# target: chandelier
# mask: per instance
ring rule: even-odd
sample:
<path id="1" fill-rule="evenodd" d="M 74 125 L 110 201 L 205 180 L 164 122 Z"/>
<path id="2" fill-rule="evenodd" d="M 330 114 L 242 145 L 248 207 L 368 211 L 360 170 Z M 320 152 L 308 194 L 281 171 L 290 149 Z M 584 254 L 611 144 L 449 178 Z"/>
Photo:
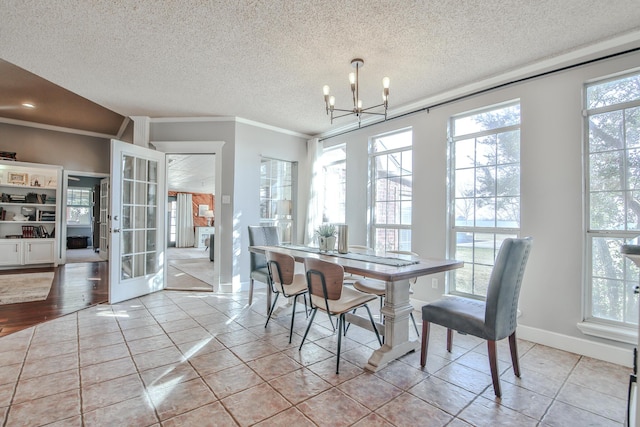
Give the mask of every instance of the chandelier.
<path id="1" fill-rule="evenodd" d="M 341 109 L 335 107 L 335 97 L 329 95 L 330 89 L 328 85 L 324 85 L 323 89 L 326 112 L 331 117 L 331 124 L 335 119 L 347 116 L 354 115 L 358 117 L 359 128 L 363 114 L 384 116 L 386 121 L 387 115 L 389 88 L 390 81 L 388 77 L 384 77 L 382 81 L 383 86 L 382 99 L 383 103 L 371 107 L 363 108 L 362 101 L 359 97 L 359 70 L 364 64 L 364 59 L 356 58 L 351 61 L 351 65 L 355 68 L 355 72 L 349 73 L 349 80 L 351 88 L 353 104 L 353 109 Z M 334 112 L 342 112 L 345 114 L 334 116 Z M 383 107 L 384 112 L 376 111 L 371 111 Z"/>

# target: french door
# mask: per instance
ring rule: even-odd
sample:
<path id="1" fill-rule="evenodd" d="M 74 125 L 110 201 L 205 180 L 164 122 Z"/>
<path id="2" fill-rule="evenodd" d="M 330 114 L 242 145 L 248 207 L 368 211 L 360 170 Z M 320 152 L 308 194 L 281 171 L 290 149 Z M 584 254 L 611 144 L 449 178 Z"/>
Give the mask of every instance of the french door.
<path id="1" fill-rule="evenodd" d="M 161 290 L 164 286 L 165 238 L 165 214 L 164 203 L 166 198 L 165 179 L 166 166 L 164 153 L 115 140 L 111 140 L 111 165 L 110 188 L 111 193 L 109 245 L 110 258 L 109 303 L 112 304 Z"/>

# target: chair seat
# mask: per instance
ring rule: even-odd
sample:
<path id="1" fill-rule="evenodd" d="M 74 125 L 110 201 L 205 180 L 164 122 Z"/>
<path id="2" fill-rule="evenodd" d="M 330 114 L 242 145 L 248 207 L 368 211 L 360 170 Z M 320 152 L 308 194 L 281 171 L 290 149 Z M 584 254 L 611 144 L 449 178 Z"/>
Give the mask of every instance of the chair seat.
<path id="1" fill-rule="evenodd" d="M 385 282 L 379 280 L 362 278 L 354 281 L 353 287 L 359 291 L 380 296 L 384 296 L 386 293 L 386 286 Z"/>
<path id="2" fill-rule="evenodd" d="M 328 300 L 330 314 L 340 314 L 348 312 L 366 303 L 376 299 L 376 295 L 361 292 L 357 290 L 345 287 L 343 287 L 340 299 L 336 300 Z M 326 311 L 325 301 L 323 297 L 317 296 L 312 294 L 311 298 L 313 305 L 318 307 L 321 311 Z"/>
<path id="3" fill-rule="evenodd" d="M 428 304 L 422 307 L 422 317 L 423 321 L 437 324 L 453 330 L 488 340 L 502 339 L 493 337 L 485 324 L 485 314 L 486 306 L 484 302 L 472 299 L 454 296 L 446 296 L 434 302 Z"/>
<path id="4" fill-rule="evenodd" d="M 293 282 L 288 285 L 283 285 L 280 283 L 273 283 L 278 292 L 280 292 L 290 296 L 304 293 L 307 291 L 307 287 L 306 276 L 303 274 L 295 274 L 293 277 Z"/>

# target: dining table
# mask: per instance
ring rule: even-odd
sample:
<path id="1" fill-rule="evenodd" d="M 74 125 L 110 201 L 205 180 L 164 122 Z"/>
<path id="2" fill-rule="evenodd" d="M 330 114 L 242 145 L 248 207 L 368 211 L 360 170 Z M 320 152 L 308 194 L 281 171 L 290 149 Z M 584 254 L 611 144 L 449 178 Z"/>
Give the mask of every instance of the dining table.
<path id="1" fill-rule="evenodd" d="M 341 265 L 346 273 L 353 275 L 384 281 L 386 293 L 381 311 L 385 322 L 377 325 L 378 330 L 384 337 L 384 344 L 371 354 L 364 368 L 369 371 L 376 372 L 392 361 L 419 348 L 420 342 L 409 338 L 409 317 L 413 310 L 410 300 L 410 281 L 418 277 L 447 271 L 463 267 L 464 262 L 452 259 L 426 258 L 403 254 L 379 253 L 339 253 L 335 251 L 321 251 L 317 248 L 298 245 L 280 245 L 276 246 L 250 246 L 248 251 L 265 255 L 266 251 L 277 252 L 293 256 L 296 261 L 303 263 L 306 258 L 315 258 Z M 373 329 L 369 319 L 351 313 L 345 317 L 347 321 L 367 329 Z"/>

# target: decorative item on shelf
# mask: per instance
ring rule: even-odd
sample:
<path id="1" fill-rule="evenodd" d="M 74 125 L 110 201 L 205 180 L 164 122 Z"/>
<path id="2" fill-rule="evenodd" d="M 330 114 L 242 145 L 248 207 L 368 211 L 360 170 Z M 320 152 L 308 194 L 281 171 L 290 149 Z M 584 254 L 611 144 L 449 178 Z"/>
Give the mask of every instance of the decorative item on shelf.
<path id="1" fill-rule="evenodd" d="M 20 185 L 27 185 L 28 179 L 28 174 L 26 173 L 13 172 L 9 171 L 8 174 L 8 182 L 9 184 Z"/>
<path id="2" fill-rule="evenodd" d="M 57 178 L 54 174 L 54 176 L 46 176 L 48 177 L 44 178 L 44 182 L 43 186 L 45 187 L 52 188 L 56 188 L 57 186 Z"/>
<path id="3" fill-rule="evenodd" d="M 334 251 L 335 250 L 336 238 L 337 231 L 335 226 L 331 224 L 322 224 L 316 229 L 315 233 L 318 238 L 319 249 L 321 252 Z"/>
<path id="4" fill-rule="evenodd" d="M 14 221 L 21 221 L 21 222 L 29 220 L 28 219 L 28 218 L 20 214 L 15 214 L 12 219 Z"/>
<path id="5" fill-rule="evenodd" d="M 36 175 L 32 174 L 30 177 L 29 185 L 33 187 L 40 187 L 44 186 L 45 181 L 45 177 L 42 175 Z"/>
<path id="6" fill-rule="evenodd" d="M 1 151 L 0 152 L 0 158 L 1 160 L 5 160 L 16 161 L 17 160 L 15 152 Z"/>
<path id="7" fill-rule="evenodd" d="M 23 206 L 22 208 L 21 206 L 21 214 L 26 217 L 27 217 L 27 220 L 32 221 L 36 221 L 37 209 L 30 207 Z"/>
<path id="8" fill-rule="evenodd" d="M 351 89 L 353 104 L 353 109 L 340 109 L 335 107 L 335 97 L 329 95 L 330 89 L 328 85 L 323 86 L 323 91 L 325 104 L 326 114 L 330 115 L 332 124 L 334 119 L 352 115 L 358 116 L 358 126 L 360 127 L 362 116 L 364 114 L 384 116 L 385 121 L 387 118 L 387 114 L 389 91 L 389 85 L 390 81 L 388 77 L 384 77 L 382 81 L 383 87 L 382 97 L 383 103 L 365 108 L 363 106 L 359 91 L 359 70 L 364 64 L 364 60 L 360 58 L 356 58 L 351 61 L 351 66 L 356 69 L 355 73 L 350 73 L 349 78 Z M 384 112 L 378 112 L 370 111 L 382 107 Z M 345 114 L 334 116 L 334 111 L 344 112 Z"/>

